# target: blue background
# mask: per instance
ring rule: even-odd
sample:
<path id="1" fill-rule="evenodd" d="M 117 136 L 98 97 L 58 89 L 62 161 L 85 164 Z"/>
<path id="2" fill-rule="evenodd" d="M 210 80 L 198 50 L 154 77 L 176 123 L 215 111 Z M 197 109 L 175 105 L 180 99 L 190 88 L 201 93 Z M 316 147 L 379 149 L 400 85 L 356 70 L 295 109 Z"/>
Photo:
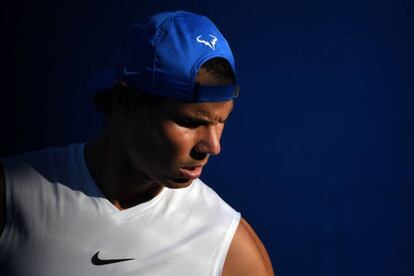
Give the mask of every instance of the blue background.
<path id="1" fill-rule="evenodd" d="M 222 155 L 212 159 L 206 170 L 203 179 L 248 220 L 266 245 L 278 275 L 327 275 L 414 275 L 413 260 L 413 193 L 414 167 L 413 94 L 414 4 L 411 0 L 377 1 L 302 0 L 252 1 L 91 1 L 6 1 L 1 10 L 2 39 L 1 88 L 0 114 L 1 122 L 0 155 L 4 156 L 54 145 L 62 145 L 91 139 L 101 130 L 100 115 L 92 108 L 92 96 L 84 91 L 85 84 L 97 71 L 112 67 L 116 62 L 121 38 L 137 18 L 163 10 L 183 9 L 207 15 L 218 25 L 232 46 L 236 59 L 242 89 L 234 113 L 225 130 Z"/>

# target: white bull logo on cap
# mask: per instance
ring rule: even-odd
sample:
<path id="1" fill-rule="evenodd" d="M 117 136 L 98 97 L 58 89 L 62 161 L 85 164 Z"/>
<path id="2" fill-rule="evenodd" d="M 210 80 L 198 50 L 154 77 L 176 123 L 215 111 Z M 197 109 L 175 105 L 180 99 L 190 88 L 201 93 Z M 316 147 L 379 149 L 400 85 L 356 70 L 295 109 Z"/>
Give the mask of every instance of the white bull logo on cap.
<path id="1" fill-rule="evenodd" d="M 197 36 L 197 42 L 202 43 L 214 50 L 215 50 L 215 46 L 217 41 L 217 38 L 214 36 L 210 34 L 209 36 L 212 38 L 210 41 L 208 41 L 201 39 L 202 35 Z"/>

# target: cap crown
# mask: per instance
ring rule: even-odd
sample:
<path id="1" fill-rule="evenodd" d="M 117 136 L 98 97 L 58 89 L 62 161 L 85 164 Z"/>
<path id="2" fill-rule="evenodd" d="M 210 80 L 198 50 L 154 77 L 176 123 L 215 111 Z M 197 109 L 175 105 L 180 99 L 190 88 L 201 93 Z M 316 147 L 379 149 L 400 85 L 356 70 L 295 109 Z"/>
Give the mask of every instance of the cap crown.
<path id="1" fill-rule="evenodd" d="M 221 101 L 233 98 L 235 85 L 220 87 L 202 87 L 196 94 L 195 83 L 195 77 L 203 63 L 212 58 L 217 57 L 225 58 L 231 66 L 236 76 L 234 60 L 231 50 L 225 38 L 213 23 L 207 17 L 184 11 L 176 11 L 157 14 L 134 26 L 124 38 L 120 57 L 116 72 L 116 80 L 121 80 L 147 93 L 174 98 L 187 101 Z"/>

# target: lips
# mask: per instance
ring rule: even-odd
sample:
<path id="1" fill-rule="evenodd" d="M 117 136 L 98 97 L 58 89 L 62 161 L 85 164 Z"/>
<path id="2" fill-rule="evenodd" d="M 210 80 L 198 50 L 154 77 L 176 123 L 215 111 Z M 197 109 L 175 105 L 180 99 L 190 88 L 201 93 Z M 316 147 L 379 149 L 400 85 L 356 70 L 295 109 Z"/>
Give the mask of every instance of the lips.
<path id="1" fill-rule="evenodd" d="M 201 166 L 194 166 L 184 167 L 180 168 L 180 172 L 183 177 L 190 179 L 194 179 L 199 178 L 202 172 L 203 166 L 199 165 Z"/>

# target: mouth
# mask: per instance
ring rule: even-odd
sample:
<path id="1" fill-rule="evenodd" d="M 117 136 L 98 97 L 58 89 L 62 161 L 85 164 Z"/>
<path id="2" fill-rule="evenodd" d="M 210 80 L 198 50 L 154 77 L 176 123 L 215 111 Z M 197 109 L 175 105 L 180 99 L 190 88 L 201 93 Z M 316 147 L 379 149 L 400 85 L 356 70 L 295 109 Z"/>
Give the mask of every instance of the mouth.
<path id="1" fill-rule="evenodd" d="M 203 166 L 201 165 L 196 165 L 198 166 L 194 166 L 182 167 L 179 169 L 181 176 L 185 177 L 185 178 L 193 180 L 194 179 L 199 178 L 202 172 Z"/>

